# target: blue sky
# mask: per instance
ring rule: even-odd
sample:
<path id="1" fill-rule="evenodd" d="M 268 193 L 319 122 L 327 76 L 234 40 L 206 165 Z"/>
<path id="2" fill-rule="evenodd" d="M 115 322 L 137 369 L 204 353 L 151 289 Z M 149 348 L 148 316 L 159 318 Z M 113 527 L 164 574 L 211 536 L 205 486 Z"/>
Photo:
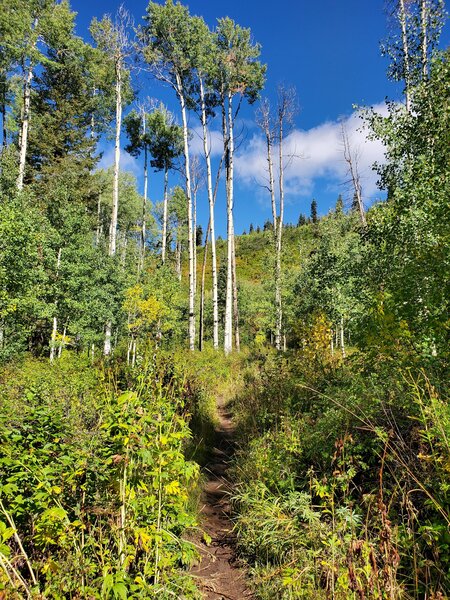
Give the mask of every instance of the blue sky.
<path id="1" fill-rule="evenodd" d="M 286 174 L 286 221 L 296 222 L 300 212 L 308 214 L 312 198 L 316 198 L 320 212 L 324 213 L 333 206 L 340 192 L 349 203 L 351 195 L 342 156 L 340 119 L 344 121 L 352 147 L 358 154 L 366 205 L 382 195 L 376 190 L 376 177 L 369 166 L 383 155 L 381 145 L 366 142 L 360 119 L 355 115 L 353 106 L 375 106 L 382 111 L 385 98 L 399 99 L 402 89 L 386 79 L 387 60 L 380 56 L 379 43 L 387 34 L 387 20 L 383 0 L 287 0 L 275 3 L 264 0 L 229 0 L 225 3 L 214 0 L 193 0 L 187 3 L 192 14 L 202 15 L 212 28 L 218 17 L 229 16 L 242 26 L 251 27 L 253 38 L 263 46 L 261 58 L 268 66 L 264 95 L 275 100 L 277 85 L 282 84 L 296 87 L 299 107 L 294 130 L 288 140 L 288 151 L 296 155 Z M 264 189 L 265 167 L 264 147 L 258 130 L 254 123 L 255 106 L 245 106 L 241 112 L 239 147 L 236 168 L 235 229 L 239 233 L 251 223 L 262 225 L 270 216 L 269 197 Z M 100 18 L 105 13 L 114 14 L 120 2 L 113 0 L 71 0 L 72 9 L 77 12 L 77 34 L 88 37 L 88 25 L 93 16 Z M 178 117 L 178 107 L 174 95 L 157 82 L 147 81 L 141 90 L 141 95 L 161 98 Z M 138 24 L 147 7 L 147 0 L 129 0 L 124 3 Z M 221 190 L 217 207 L 218 234 L 225 235 L 225 219 L 224 194 Z M 123 153 L 122 167 L 134 171 L 141 186 L 140 164 Z M 159 200 L 161 193 L 161 176 L 153 173 L 150 185 L 152 200 Z M 199 193 L 199 222 L 207 223 L 207 203 L 205 194 Z M 103 165 L 112 163 L 112 151 L 105 146 Z M 443 46 L 449 44 L 450 34 L 448 24 L 442 37 Z M 213 135 L 213 145 L 220 153 L 220 141 Z M 199 145 L 194 134 L 192 150 L 196 151 Z M 193 116 L 190 123 L 194 131 L 198 124 Z M 171 184 L 177 183 L 174 174 Z"/>

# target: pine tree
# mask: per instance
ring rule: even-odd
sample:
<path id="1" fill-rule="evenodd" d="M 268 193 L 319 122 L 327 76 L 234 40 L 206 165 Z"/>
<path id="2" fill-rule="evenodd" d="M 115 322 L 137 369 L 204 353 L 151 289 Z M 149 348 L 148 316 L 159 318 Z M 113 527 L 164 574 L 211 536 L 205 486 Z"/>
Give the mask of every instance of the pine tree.
<path id="1" fill-rule="evenodd" d="M 302 213 L 300 213 L 297 225 L 297 227 L 300 227 L 306 224 L 307 222 L 306 216 Z"/>
<path id="2" fill-rule="evenodd" d="M 315 199 L 313 199 L 311 205 L 311 211 L 310 216 L 312 223 L 316 224 L 318 220 L 317 209 L 317 203 Z"/>
<path id="3" fill-rule="evenodd" d="M 203 243 L 203 229 L 201 225 L 198 225 L 196 228 L 196 247 L 201 247 Z"/>

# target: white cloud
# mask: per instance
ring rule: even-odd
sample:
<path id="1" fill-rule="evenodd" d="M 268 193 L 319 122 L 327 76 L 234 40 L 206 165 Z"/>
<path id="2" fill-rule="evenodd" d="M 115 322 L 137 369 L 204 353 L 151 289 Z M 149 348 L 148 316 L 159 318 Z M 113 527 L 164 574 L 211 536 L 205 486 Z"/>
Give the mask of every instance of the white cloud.
<path id="1" fill-rule="evenodd" d="M 328 180 L 327 185 L 337 189 L 348 180 L 347 167 L 343 157 L 342 123 L 347 133 L 352 153 L 358 157 L 358 164 L 365 201 L 369 203 L 377 189 L 377 175 L 371 168 L 375 161 L 383 162 L 384 148 L 380 141 L 367 139 L 367 132 L 357 112 L 342 120 L 326 122 L 309 130 L 294 129 L 286 138 L 284 143 L 285 165 L 285 182 L 286 196 L 312 196 L 316 179 L 323 178 Z M 253 135 L 245 148 L 236 157 L 236 172 L 243 182 L 249 185 L 268 185 L 266 144 L 260 133 Z M 383 103 L 374 107 L 377 112 L 386 115 L 386 108 Z M 274 152 L 275 164 L 279 149 L 275 147 Z"/>
<path id="2" fill-rule="evenodd" d="M 120 155 L 120 171 L 127 171 L 133 173 L 136 177 L 140 176 L 142 169 L 139 158 L 135 158 L 129 154 L 129 153 L 122 149 Z M 98 164 L 98 169 L 107 169 L 113 166 L 114 162 L 114 148 L 115 147 L 111 146 L 104 152 Z"/>
<path id="3" fill-rule="evenodd" d="M 203 135 L 201 125 L 190 129 L 192 136 L 190 143 L 190 149 L 193 155 L 203 155 L 204 152 L 203 147 Z M 221 156 L 223 152 L 223 140 L 221 132 L 213 129 L 209 133 L 209 146 L 211 150 L 211 156 Z"/>

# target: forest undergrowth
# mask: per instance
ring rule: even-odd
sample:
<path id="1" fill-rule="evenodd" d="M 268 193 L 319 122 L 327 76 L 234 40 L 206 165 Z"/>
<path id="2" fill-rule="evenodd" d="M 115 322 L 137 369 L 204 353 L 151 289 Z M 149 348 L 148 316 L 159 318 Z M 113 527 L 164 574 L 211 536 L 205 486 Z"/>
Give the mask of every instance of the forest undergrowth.
<path id="1" fill-rule="evenodd" d="M 54 365 L 42 360 L 28 358 L 5 369 L 1 375 L 0 528 L 0 587 L 3 598 L 69 598 L 198 597 L 198 592 L 184 570 L 196 555 L 195 545 L 187 539 L 198 527 L 199 464 L 185 456 L 200 454 L 206 436 L 197 428 L 194 440 L 189 425 L 193 411 L 206 433 L 208 418 L 214 419 L 213 409 L 204 391 L 200 363 L 196 375 L 182 355 L 151 354 L 134 370 L 121 363 L 92 365 L 90 360 L 68 353 Z"/>
<path id="2" fill-rule="evenodd" d="M 247 369 L 243 390 L 233 404 L 238 423 L 239 449 L 234 468 L 236 525 L 239 549 L 250 565 L 253 584 L 258 598 L 374 599 L 421 598 L 446 598 L 450 585 L 450 496 L 450 415 L 448 399 L 440 382 L 445 381 L 444 366 L 437 361 L 426 370 L 407 347 L 399 347 L 395 355 L 370 356 L 356 351 L 344 362 L 339 354 L 332 356 L 328 344 L 317 345 L 323 334 L 318 320 L 315 333 L 302 350 L 283 355 L 263 352 L 253 356 Z"/>
<path id="3" fill-rule="evenodd" d="M 446 600 L 450 589 L 450 481 L 449 342 L 450 52 L 439 39 L 448 19 L 443 0 L 391 0 L 386 35 L 380 45 L 396 95 L 382 105 L 356 109 L 337 123 L 341 108 L 331 106 L 325 125 L 310 129 L 299 112 L 295 88 L 283 85 L 262 95 L 268 70 L 251 30 L 224 16 L 211 23 L 177 1 L 149 2 L 145 14 L 133 16 L 121 5 L 115 16 L 92 17 L 88 32 L 67 0 L 3 0 L 0 23 L 0 600 L 195 599 L 202 596 L 190 566 L 199 561 L 199 539 L 208 544 L 200 509 L 211 456 L 221 452 L 218 415 L 226 418 L 227 451 L 220 456 L 226 487 L 232 486 L 233 537 L 255 596 L 263 600 Z M 321 134 L 336 127 L 335 148 L 317 177 L 303 178 L 309 146 L 322 147 Z M 253 181 L 241 170 L 248 152 L 264 168 Z M 316 193 L 315 180 L 325 183 L 323 198 L 310 198 L 310 216 L 305 215 L 304 194 Z M 376 149 L 380 160 L 362 170 L 359 151 Z M 378 192 L 364 190 L 364 179 L 376 177 Z M 286 222 L 297 198 L 298 222 Z M 343 193 L 329 201 L 340 177 Z"/>

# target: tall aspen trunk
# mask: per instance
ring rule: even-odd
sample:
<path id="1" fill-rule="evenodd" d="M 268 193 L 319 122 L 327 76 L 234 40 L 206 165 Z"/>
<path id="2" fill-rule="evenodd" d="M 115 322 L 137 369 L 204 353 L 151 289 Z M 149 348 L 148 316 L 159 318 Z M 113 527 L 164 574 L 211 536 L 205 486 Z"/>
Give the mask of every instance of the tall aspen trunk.
<path id="1" fill-rule="evenodd" d="M 168 167 L 169 166 L 165 165 L 164 176 L 164 186 L 163 209 L 163 217 L 162 240 L 162 246 L 161 259 L 163 265 L 165 263 L 167 242 L 167 232 L 168 210 Z"/>
<path id="2" fill-rule="evenodd" d="M 63 330 L 62 339 L 59 345 L 58 350 L 58 358 L 61 358 L 63 347 L 65 346 L 66 332 L 66 325 Z"/>
<path id="3" fill-rule="evenodd" d="M 188 245 L 189 267 L 189 347 L 191 351 L 195 350 L 195 285 L 194 262 L 194 256 L 195 246 L 194 241 L 192 199 L 190 172 L 189 149 L 189 141 L 186 104 L 180 76 L 176 73 L 177 85 L 177 91 L 181 107 L 183 134 L 185 165 L 186 193 L 188 204 Z"/>
<path id="4" fill-rule="evenodd" d="M 95 118 L 94 113 L 93 111 L 91 115 L 90 130 L 90 137 L 93 142 L 95 139 Z M 93 98 L 95 98 L 96 94 L 96 89 L 94 85 L 92 92 L 93 90 Z"/>
<path id="5" fill-rule="evenodd" d="M 56 355 L 56 340 L 58 323 L 57 320 L 57 315 L 56 315 L 58 303 L 55 299 L 54 307 L 55 315 L 54 313 L 52 331 L 50 345 L 50 361 L 52 364 Z M 58 278 L 60 266 L 61 258 L 62 248 L 59 248 L 57 257 L 56 274 L 56 278 Z"/>
<path id="6" fill-rule="evenodd" d="M 410 87 L 411 85 L 410 76 L 409 47 L 407 31 L 407 15 L 405 3 L 405 0 L 399 0 L 399 17 L 402 34 L 402 42 L 404 65 L 405 91 L 405 100 L 407 113 L 409 113 L 411 109 Z"/>
<path id="7" fill-rule="evenodd" d="M 193 222 L 192 226 L 193 230 L 193 263 L 194 283 L 193 285 L 196 294 L 197 288 L 197 244 L 196 240 L 197 234 L 196 236 L 197 228 L 197 185 L 195 185 L 192 193 L 193 215 Z"/>
<path id="8" fill-rule="evenodd" d="M 17 181 L 17 187 L 20 192 L 23 188 L 23 183 L 24 179 L 27 149 L 30 115 L 31 93 L 31 84 L 33 76 L 33 65 L 30 58 L 24 81 L 23 92 L 22 121 L 19 139 L 20 140 L 19 149 L 19 171 Z M 36 29 L 38 24 L 38 18 L 35 18 L 32 27 L 33 33 Z M 34 50 L 36 46 L 35 41 L 32 46 Z M 25 61 L 24 63 L 24 72 L 25 70 Z"/>
<path id="9" fill-rule="evenodd" d="M 55 315 L 53 318 L 53 322 L 51 338 L 50 347 L 50 363 L 53 363 L 56 353 L 56 347 L 57 325 L 57 318 Z M 57 307 L 57 304 L 55 301 L 55 311 Z"/>
<path id="10" fill-rule="evenodd" d="M 122 89 L 121 66 L 121 62 L 118 62 L 116 68 L 116 120 L 115 143 L 114 159 L 113 178 L 113 196 L 111 224 L 110 232 L 109 255 L 114 256 L 116 252 L 117 234 L 118 211 L 119 203 L 119 178 L 120 156 L 120 141 L 122 114 Z"/>
<path id="11" fill-rule="evenodd" d="M 137 339 L 135 338 L 133 338 L 132 347 L 132 367 L 135 367 L 136 362 L 137 346 Z"/>
<path id="12" fill-rule="evenodd" d="M 238 295 L 236 268 L 235 236 L 234 233 L 234 228 L 233 226 L 232 247 L 232 271 L 233 293 L 233 315 L 234 327 L 235 347 L 236 351 L 240 352 L 240 342 L 239 319 Z"/>
<path id="13" fill-rule="evenodd" d="M 210 222 L 209 220 L 205 238 L 203 260 L 202 269 L 201 284 L 200 295 L 199 318 L 199 350 L 202 351 L 203 349 L 204 327 L 204 314 L 205 292 L 206 269 L 207 263 L 208 246 L 210 231 Z"/>
<path id="14" fill-rule="evenodd" d="M 200 305 L 199 332 L 199 349 L 203 350 L 204 324 L 204 313 L 205 291 L 205 287 L 206 271 L 209 237 L 211 234 L 211 218 L 208 223 L 205 239 L 203 263 L 202 268 L 201 290 Z M 222 167 L 224 156 L 223 154 L 218 168 L 214 191 L 212 195 L 212 208 L 214 209 L 220 178 L 220 174 Z M 213 326 L 213 340 L 214 348 L 218 349 L 218 314 L 217 317 L 217 327 Z M 216 272 L 216 307 L 217 305 L 217 270 Z M 214 292 L 213 295 L 213 318 L 215 318 L 214 313 Z M 217 266 L 213 260 L 213 269 Z M 216 343 L 216 334 L 217 336 L 217 346 Z M 215 242 L 214 244 L 214 250 L 215 248 Z"/>
<path id="15" fill-rule="evenodd" d="M 95 239 L 95 245 L 98 247 L 100 241 L 101 227 L 101 194 L 100 192 L 98 196 L 97 207 L 97 223 Z"/>
<path id="16" fill-rule="evenodd" d="M 22 121 L 20 136 L 19 161 L 19 172 L 17 180 L 17 188 L 20 192 L 23 188 L 25 169 L 29 126 L 30 116 L 31 90 L 31 84 L 33 76 L 33 68 L 31 62 L 30 63 L 25 78 L 23 90 L 23 98 Z"/>
<path id="17" fill-rule="evenodd" d="M 362 196 L 362 192 L 357 162 L 357 157 L 353 154 L 345 127 L 342 123 L 342 138 L 344 149 L 344 159 L 347 163 L 348 167 L 348 172 L 351 179 L 354 191 L 354 198 L 357 204 L 361 223 L 365 228 L 367 224 Z"/>
<path id="18" fill-rule="evenodd" d="M 200 292 L 199 317 L 199 333 L 198 340 L 199 350 L 202 351 L 203 349 L 204 325 L 204 314 L 205 292 L 206 267 L 207 263 L 208 245 L 208 241 L 210 229 L 210 222 L 208 225 L 205 240 L 203 257 L 201 283 Z"/>
<path id="19" fill-rule="evenodd" d="M 427 4 L 426 0 L 421 0 L 421 49 L 422 73 L 423 81 L 426 81 L 428 77 L 428 13 Z"/>
<path id="20" fill-rule="evenodd" d="M 2 144 L 3 148 L 6 148 L 7 144 L 6 116 L 6 109 L 7 83 L 7 79 L 6 74 L 0 77 L 0 85 L 2 88 L 1 104 L 2 126 Z"/>
<path id="21" fill-rule="evenodd" d="M 116 97 L 116 121 L 115 144 L 114 160 L 113 181 L 113 198 L 111 222 L 109 241 L 109 256 L 115 256 L 116 252 L 117 234 L 118 209 L 119 203 L 119 177 L 120 155 L 120 139 L 122 115 L 122 59 L 116 61 L 115 69 L 116 81 L 115 89 Z M 108 320 L 105 330 L 104 353 L 106 357 L 111 354 L 111 343 L 112 323 Z"/>
<path id="22" fill-rule="evenodd" d="M 344 319 L 345 318 L 341 317 L 340 330 L 340 339 L 342 355 L 343 358 L 346 358 L 345 344 L 344 339 Z"/>
<path id="23" fill-rule="evenodd" d="M 282 240 L 284 209 L 284 178 L 283 155 L 283 116 L 280 114 L 279 121 L 279 194 L 280 212 L 278 220 L 275 223 L 276 247 L 275 283 L 276 322 L 275 335 L 275 345 L 277 350 L 281 350 L 282 330 L 282 305 L 281 282 L 281 262 Z"/>
<path id="24" fill-rule="evenodd" d="M 203 145 L 206 163 L 207 177 L 207 188 L 209 207 L 209 225 L 205 243 L 205 261 L 206 257 L 208 240 L 208 232 L 210 233 L 211 243 L 212 275 L 212 293 L 213 315 L 213 347 L 218 350 L 219 340 L 218 294 L 218 284 L 217 263 L 215 233 L 215 227 L 214 208 L 215 200 L 212 187 L 212 181 L 210 151 L 208 145 L 206 107 L 203 81 L 200 77 L 201 116 L 203 134 Z M 202 291 L 204 299 L 204 270 L 202 273 Z M 203 329 L 200 338 L 200 345 L 203 346 Z"/>
<path id="25" fill-rule="evenodd" d="M 180 235 L 180 227 L 178 227 L 176 246 L 175 252 L 176 254 L 176 271 L 179 282 L 182 278 L 181 257 L 182 251 L 181 240 L 179 239 Z"/>
<path id="26" fill-rule="evenodd" d="M 147 197 L 148 195 L 148 154 L 147 145 L 144 141 L 144 190 L 142 210 L 141 238 L 141 246 L 140 267 L 144 268 L 145 256 L 146 228 Z M 142 121 L 143 135 L 144 137 L 146 133 L 146 116 L 145 111 L 143 111 Z"/>
<path id="27" fill-rule="evenodd" d="M 225 100 L 224 100 L 222 109 L 223 115 L 223 127 L 225 147 L 226 181 L 227 203 L 227 269 L 226 292 L 225 315 L 224 338 L 224 351 L 227 356 L 232 350 L 233 316 L 233 220 L 233 128 L 232 99 L 231 92 L 228 95 L 228 114 L 226 113 Z"/>
<path id="28" fill-rule="evenodd" d="M 269 178 L 269 191 L 271 200 L 273 231 L 273 237 L 275 256 L 275 267 L 274 271 L 275 277 L 275 306 L 278 307 L 277 280 L 277 242 L 278 238 L 277 233 L 278 228 L 277 223 L 277 213 L 275 193 L 273 158 L 273 134 L 270 125 L 270 109 L 267 102 L 263 104 L 262 113 L 262 120 L 261 125 L 265 133 Z M 280 329 L 278 329 L 278 311 L 276 314 L 276 323 L 275 330 L 279 333 L 275 335 L 276 344 L 278 342 L 277 348 L 279 348 L 280 342 Z"/>
<path id="29" fill-rule="evenodd" d="M 276 235 L 277 225 L 276 202 L 275 198 L 274 179 L 273 167 L 272 146 L 272 141 L 270 135 L 270 131 L 266 134 L 267 136 L 267 151 L 268 157 L 269 179 L 269 188 L 271 199 L 274 239 Z"/>

